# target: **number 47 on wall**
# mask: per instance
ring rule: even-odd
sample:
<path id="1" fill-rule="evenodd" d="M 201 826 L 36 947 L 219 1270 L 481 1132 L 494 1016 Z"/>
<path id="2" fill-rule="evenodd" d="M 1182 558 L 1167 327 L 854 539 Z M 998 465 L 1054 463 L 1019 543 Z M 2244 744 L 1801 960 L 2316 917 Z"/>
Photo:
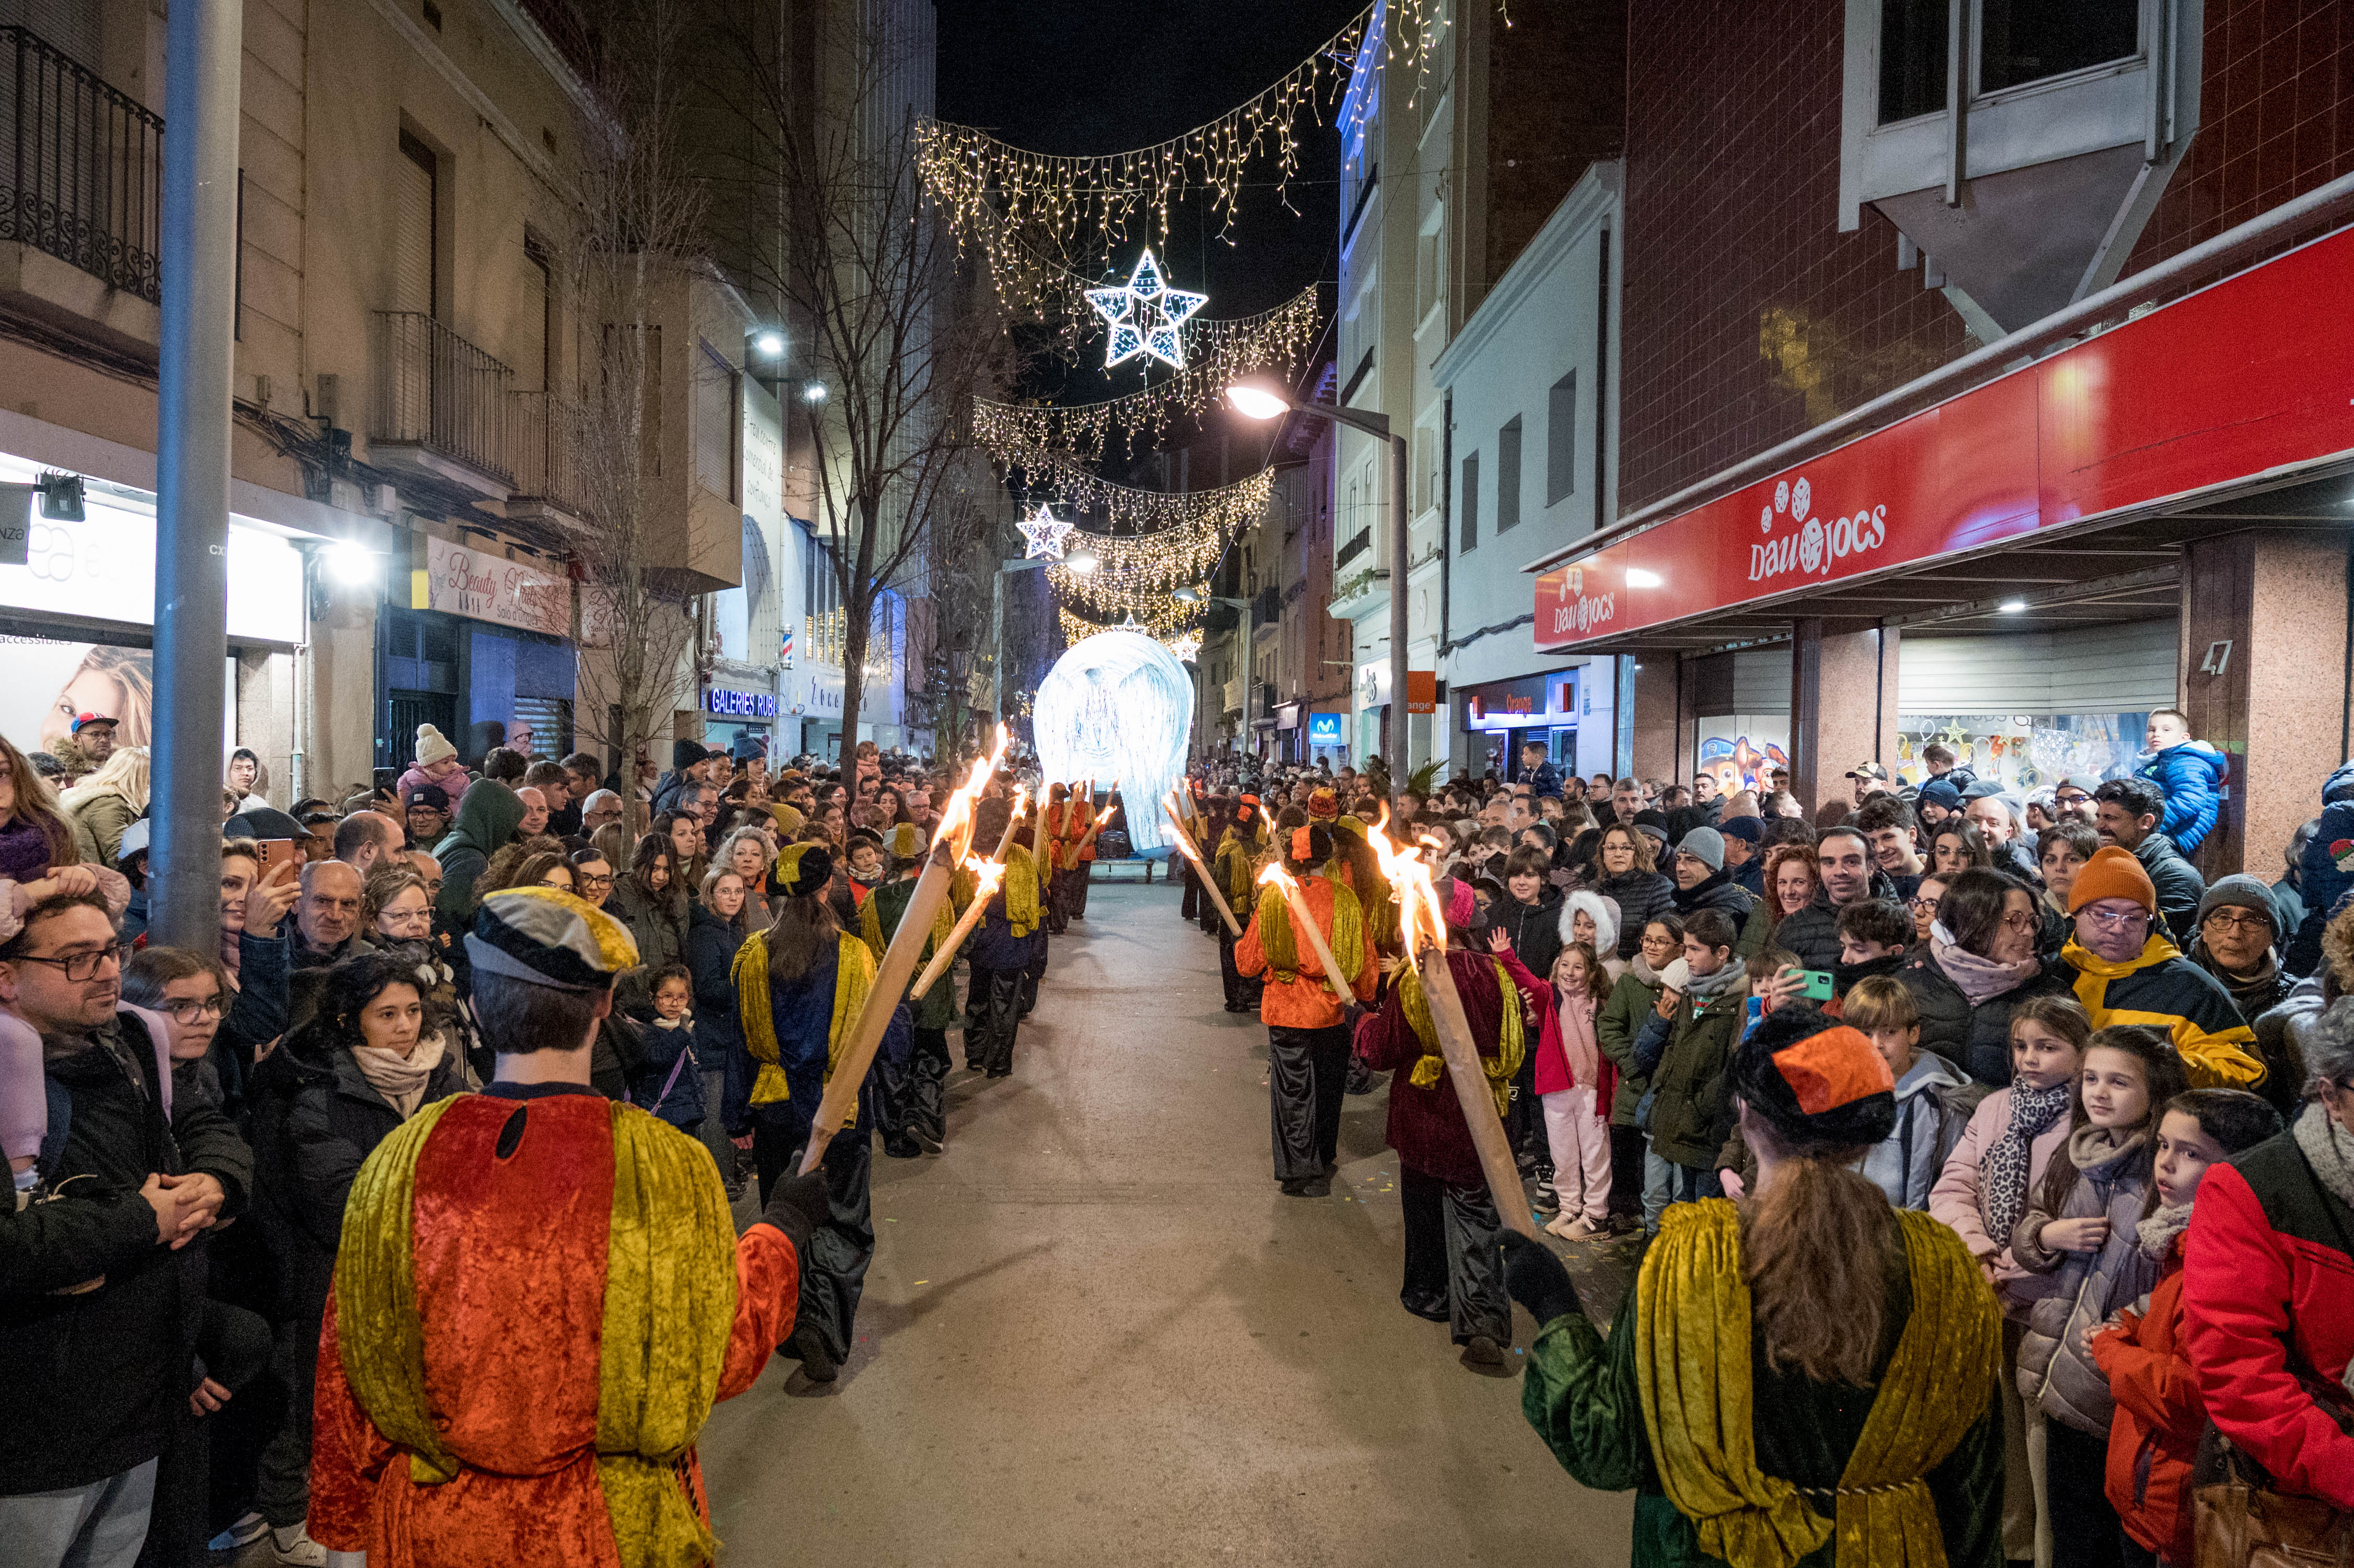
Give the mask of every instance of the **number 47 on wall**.
<path id="1" fill-rule="evenodd" d="M 2210 643 L 2199 669 L 2199 673 L 2220 676 L 2224 673 L 2233 647 L 2233 640 L 2220 640 Z"/>

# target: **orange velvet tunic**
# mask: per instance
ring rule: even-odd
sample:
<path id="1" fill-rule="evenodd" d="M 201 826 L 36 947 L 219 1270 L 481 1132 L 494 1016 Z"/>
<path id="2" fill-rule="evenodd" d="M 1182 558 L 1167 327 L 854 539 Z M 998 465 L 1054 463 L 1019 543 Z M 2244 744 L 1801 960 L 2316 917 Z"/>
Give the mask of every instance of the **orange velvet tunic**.
<path id="1" fill-rule="evenodd" d="M 1323 984 L 1323 967 L 1310 940 L 1300 936 L 1295 942 L 1299 965 L 1295 978 L 1288 981 L 1274 978 L 1266 957 L 1256 916 L 1235 948 L 1236 970 L 1246 976 L 1267 975 L 1261 1007 L 1262 1022 L 1269 1025 L 1302 1029 L 1324 1029 L 1342 1022 L 1349 991 L 1359 1002 L 1371 1002 L 1381 975 L 1371 921 L 1360 921 L 1363 948 L 1355 980 L 1337 996 Z M 1323 874 L 1307 876 L 1301 883 L 1303 899 L 1328 944 L 1332 942 L 1334 886 Z"/>
<path id="2" fill-rule="evenodd" d="M 329 1550 L 368 1552 L 370 1568 L 618 1568 L 619 1558 L 595 1462 L 604 1284 L 615 1169 L 610 1103 L 587 1090 L 521 1100 L 469 1095 L 449 1109 L 418 1159 L 413 1205 L 415 1275 L 428 1401 L 445 1444 L 463 1466 L 455 1479 L 436 1486 L 413 1483 L 405 1457 L 377 1432 L 352 1393 L 338 1351 L 334 1301 L 324 1311 L 318 1363 L 309 1530 Z M 748 1388 L 794 1325 L 799 1266 L 791 1243 L 772 1226 L 754 1224 L 737 1244 L 737 1306 L 717 1396 L 725 1400 Z M 705 1517 L 699 1470 L 690 1451 L 679 1479 Z M 517 1112 L 526 1112 L 520 1140 L 504 1160 L 495 1145 Z"/>

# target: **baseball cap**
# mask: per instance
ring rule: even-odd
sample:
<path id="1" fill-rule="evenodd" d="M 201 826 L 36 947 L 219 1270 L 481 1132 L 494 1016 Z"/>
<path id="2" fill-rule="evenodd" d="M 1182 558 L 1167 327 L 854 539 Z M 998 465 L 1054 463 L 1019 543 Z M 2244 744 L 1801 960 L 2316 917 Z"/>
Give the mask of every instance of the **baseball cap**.
<path id="1" fill-rule="evenodd" d="M 72 721 L 70 728 L 72 734 L 78 735 L 86 727 L 97 725 L 117 726 L 119 721 L 115 716 L 90 712 L 83 712 L 77 715 Z"/>
<path id="2" fill-rule="evenodd" d="M 1845 777 L 1851 779 L 1865 779 L 1886 782 L 1892 776 L 1884 767 L 1874 761 L 1867 761 L 1848 771 Z"/>

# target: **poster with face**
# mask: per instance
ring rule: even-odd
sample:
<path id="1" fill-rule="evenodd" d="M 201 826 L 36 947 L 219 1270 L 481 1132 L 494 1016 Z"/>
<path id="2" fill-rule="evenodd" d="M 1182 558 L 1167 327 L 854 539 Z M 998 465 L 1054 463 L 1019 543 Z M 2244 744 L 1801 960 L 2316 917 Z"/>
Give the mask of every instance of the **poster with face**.
<path id="1" fill-rule="evenodd" d="M 73 717 L 85 711 L 115 717 L 117 747 L 150 747 L 154 732 L 153 653 L 147 650 L 21 637 L 0 638 L 10 678 L 0 685 L 0 733 L 22 751 L 46 750 L 70 733 Z"/>

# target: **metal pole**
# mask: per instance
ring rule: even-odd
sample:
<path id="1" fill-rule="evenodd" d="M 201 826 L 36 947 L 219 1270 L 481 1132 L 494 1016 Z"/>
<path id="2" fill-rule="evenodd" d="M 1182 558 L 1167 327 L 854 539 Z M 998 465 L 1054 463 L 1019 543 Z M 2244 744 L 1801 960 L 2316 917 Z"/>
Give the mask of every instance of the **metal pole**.
<path id="1" fill-rule="evenodd" d="M 172 8 L 167 26 L 166 92 L 172 117 L 164 149 L 154 674 L 159 702 L 153 763 L 152 941 L 209 953 L 218 941 L 218 854 L 225 695 L 227 573 L 237 186 L 241 50 L 241 0 L 186 0 Z"/>
<path id="2" fill-rule="evenodd" d="M 1392 777 L 1402 789 L 1413 766 L 1409 736 L 1407 585 L 1409 548 L 1408 448 L 1405 438 L 1393 432 L 1386 435 L 1391 447 L 1392 494 L 1391 541 L 1390 663 L 1391 673 L 1392 750 L 1395 762 Z"/>

